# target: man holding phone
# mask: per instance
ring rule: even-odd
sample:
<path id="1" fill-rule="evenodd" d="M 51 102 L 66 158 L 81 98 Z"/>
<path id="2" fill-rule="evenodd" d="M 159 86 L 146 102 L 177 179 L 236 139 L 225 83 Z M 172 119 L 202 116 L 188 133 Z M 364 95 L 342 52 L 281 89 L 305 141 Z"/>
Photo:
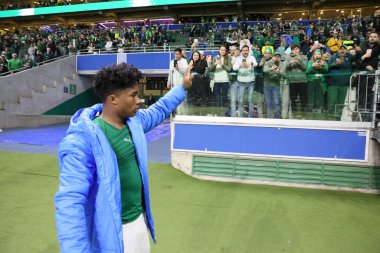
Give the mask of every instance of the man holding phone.
<path id="1" fill-rule="evenodd" d="M 183 77 L 188 66 L 187 60 L 182 57 L 182 49 L 177 47 L 174 51 L 174 58 L 170 63 L 169 73 L 167 85 L 167 88 L 171 89 L 172 87 L 177 86 L 181 86 L 182 84 Z M 177 114 L 180 115 L 186 114 L 187 102 L 186 98 L 177 108 Z"/>
<path id="2" fill-rule="evenodd" d="M 253 117 L 253 112 L 254 106 L 253 99 L 253 95 L 255 80 L 254 69 L 258 64 L 255 58 L 251 55 L 249 53 L 250 48 L 246 44 L 242 48 L 242 52 L 240 57 L 236 60 L 233 66 L 233 70 L 238 71 L 237 75 L 237 79 L 239 83 L 239 97 L 238 95 L 239 104 L 238 109 L 239 113 L 239 117 L 243 117 L 244 97 L 246 89 L 248 92 L 249 112 L 248 117 Z"/>

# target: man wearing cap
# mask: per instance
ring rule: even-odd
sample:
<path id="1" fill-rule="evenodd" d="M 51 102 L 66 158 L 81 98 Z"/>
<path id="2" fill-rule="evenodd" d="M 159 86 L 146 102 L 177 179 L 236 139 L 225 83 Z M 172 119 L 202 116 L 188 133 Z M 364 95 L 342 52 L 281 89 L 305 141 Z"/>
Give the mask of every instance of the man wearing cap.
<path id="1" fill-rule="evenodd" d="M 329 41 L 328 39 L 327 45 L 330 49 L 331 53 L 332 54 L 337 52 L 342 44 L 343 44 L 342 40 L 339 38 L 338 37 L 338 33 L 336 32 L 334 32 L 332 37 L 330 37 Z"/>
<path id="2" fill-rule="evenodd" d="M 336 54 L 332 55 L 328 63 L 329 72 L 327 80 L 328 90 L 328 112 L 335 115 L 340 118 L 340 117 L 347 92 L 347 89 L 349 85 L 350 77 L 352 72 L 351 55 L 349 54 L 345 45 L 342 45 Z"/>
<path id="3" fill-rule="evenodd" d="M 284 63 L 285 65 L 285 74 L 288 80 L 289 84 L 290 101 L 292 110 L 296 110 L 297 106 L 296 102 L 300 100 L 301 107 L 301 111 L 306 110 L 307 102 L 307 77 L 305 72 L 308 60 L 306 56 L 300 53 L 300 49 L 298 45 L 292 45 L 290 57 L 287 58 Z M 283 92 L 282 109 L 283 113 L 282 117 L 286 118 L 289 106 L 289 101 Z"/>
<path id="4" fill-rule="evenodd" d="M 345 39 L 342 41 L 343 45 L 345 45 L 347 50 L 351 50 L 354 49 L 355 45 L 354 39 L 353 41 L 352 38 L 351 34 L 347 34 Z"/>
<path id="5" fill-rule="evenodd" d="M 279 52 L 275 52 L 271 60 L 267 61 L 264 66 L 264 94 L 265 98 L 267 118 L 280 118 L 279 98 L 280 96 L 280 79 L 284 72 L 283 64 L 281 61 L 281 55 Z M 267 49 L 265 53 L 270 53 L 270 49 Z"/>

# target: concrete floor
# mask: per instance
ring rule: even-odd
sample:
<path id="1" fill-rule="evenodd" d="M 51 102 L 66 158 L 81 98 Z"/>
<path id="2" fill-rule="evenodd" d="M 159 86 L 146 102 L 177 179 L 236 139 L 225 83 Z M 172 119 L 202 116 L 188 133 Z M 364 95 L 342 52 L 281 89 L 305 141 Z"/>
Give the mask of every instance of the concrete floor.
<path id="1" fill-rule="evenodd" d="M 0 134 L 0 151 L 10 151 L 43 154 L 57 154 L 59 142 L 64 136 L 69 123 L 64 124 L 60 124 L 35 128 L 24 128 L 4 130 Z M 169 121 L 166 121 L 158 126 L 150 132 L 146 134 L 148 145 L 148 162 L 170 163 L 170 126 Z"/>

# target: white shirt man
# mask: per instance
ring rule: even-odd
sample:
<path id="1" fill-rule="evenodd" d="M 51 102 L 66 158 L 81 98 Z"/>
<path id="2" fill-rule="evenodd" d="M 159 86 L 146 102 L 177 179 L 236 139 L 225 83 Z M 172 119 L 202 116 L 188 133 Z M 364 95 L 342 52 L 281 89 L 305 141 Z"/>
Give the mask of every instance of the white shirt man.
<path id="1" fill-rule="evenodd" d="M 183 77 L 188 66 L 187 60 L 183 58 L 182 57 L 182 50 L 178 48 L 174 50 L 174 57 L 175 57 L 170 63 L 169 69 L 169 73 L 167 87 L 170 88 L 173 86 L 177 86 L 182 85 L 182 83 Z"/>
<path id="2" fill-rule="evenodd" d="M 242 52 L 241 56 L 237 59 L 236 60 L 233 66 L 233 70 L 238 71 L 237 81 L 245 83 L 255 82 L 254 69 L 257 65 L 256 58 L 249 54 L 250 49 L 246 45 L 242 47 Z"/>
<path id="3" fill-rule="evenodd" d="M 183 77 L 185 73 L 188 66 L 187 60 L 182 57 L 182 49 L 178 48 L 176 48 L 174 52 L 174 57 L 175 57 L 170 63 L 168 80 L 167 87 L 170 88 L 174 86 L 181 86 L 183 82 Z M 177 108 L 177 114 L 180 115 L 186 115 L 187 113 L 187 97 Z"/>

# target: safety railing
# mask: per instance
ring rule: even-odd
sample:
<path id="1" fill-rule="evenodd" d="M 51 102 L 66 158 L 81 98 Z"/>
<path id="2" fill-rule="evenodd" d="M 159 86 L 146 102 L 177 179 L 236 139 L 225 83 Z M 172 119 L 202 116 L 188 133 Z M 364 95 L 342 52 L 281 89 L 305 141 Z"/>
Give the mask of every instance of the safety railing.
<path id="1" fill-rule="evenodd" d="M 49 60 L 37 63 L 33 63 L 35 64 L 31 67 L 23 67 L 15 70 L 9 71 L 2 73 L 0 73 L 0 77 L 3 77 L 8 75 L 13 74 L 27 70 L 31 69 L 35 67 L 37 67 L 44 64 L 50 63 L 54 61 L 62 59 L 67 57 L 71 55 L 65 55 L 63 56 L 57 57 Z"/>
<path id="2" fill-rule="evenodd" d="M 189 48 L 184 46 L 185 45 L 172 45 L 168 46 L 163 46 L 141 47 L 134 47 L 116 48 L 112 48 L 90 49 L 92 50 L 86 49 L 80 50 L 76 53 L 81 55 L 88 54 L 101 54 L 122 53 L 135 53 L 156 52 L 172 52 L 177 48 L 181 48 L 182 50 L 191 51 L 196 50 L 200 51 L 201 50 L 205 51 L 206 50 L 208 51 L 219 50 L 219 46 L 208 46 L 204 48 L 202 47 Z"/>
<path id="3" fill-rule="evenodd" d="M 375 72 L 369 72 L 365 71 L 357 73 L 352 74 L 350 78 L 350 84 L 348 94 L 347 108 L 354 118 L 356 113 L 357 120 L 362 121 L 368 121 L 372 122 L 372 128 L 378 128 L 378 125 L 380 113 L 380 72 L 379 70 Z"/>

